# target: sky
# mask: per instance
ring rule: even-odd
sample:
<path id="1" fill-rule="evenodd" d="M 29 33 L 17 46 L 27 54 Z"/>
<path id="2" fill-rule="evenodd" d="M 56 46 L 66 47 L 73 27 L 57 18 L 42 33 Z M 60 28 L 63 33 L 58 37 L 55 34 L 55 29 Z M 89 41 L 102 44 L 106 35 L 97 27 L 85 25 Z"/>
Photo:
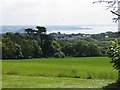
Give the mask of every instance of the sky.
<path id="1" fill-rule="evenodd" d="M 99 4 L 93 4 L 91 3 L 95 0 L 1 0 L 0 7 L 1 10 L 0 15 L 0 20 L 1 18 L 0 24 L 3 25 L 72 25 L 89 24 L 111 24 L 113 23 L 112 18 L 113 16 L 109 10 L 106 10 L 106 9 L 103 5 Z"/>

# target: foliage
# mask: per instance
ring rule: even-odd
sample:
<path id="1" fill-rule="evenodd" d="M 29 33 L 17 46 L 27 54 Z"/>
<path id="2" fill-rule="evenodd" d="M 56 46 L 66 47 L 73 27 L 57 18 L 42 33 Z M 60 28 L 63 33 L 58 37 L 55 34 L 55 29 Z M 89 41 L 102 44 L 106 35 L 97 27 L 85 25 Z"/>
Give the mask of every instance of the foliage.
<path id="1" fill-rule="evenodd" d="M 116 39 L 114 43 L 113 41 L 112 44 L 110 48 L 109 47 L 109 51 L 108 54 L 111 59 L 112 59 L 111 63 L 113 63 L 115 68 L 115 69 L 120 70 L 120 38 L 118 39 Z"/>
<path id="2" fill-rule="evenodd" d="M 46 34 L 46 28 L 44 27 L 37 26 L 36 28 L 37 30 L 30 28 L 25 29 L 26 32 L 28 32 L 23 34 L 21 33 L 17 33 L 7 32 L 7 33 L 2 35 L 3 42 L 2 40 L 3 57 L 2 57 L 3 59 L 20 58 L 32 58 L 49 57 L 57 57 L 55 58 L 61 57 L 59 58 L 68 57 L 73 57 L 98 56 L 106 56 L 106 51 L 109 44 L 110 40 L 114 40 L 115 36 L 116 38 L 117 33 L 108 32 L 95 35 L 96 34 L 90 35 L 87 36 L 91 36 L 90 38 L 84 37 L 87 35 L 82 34 L 76 34 L 78 35 L 82 35 L 84 36 L 80 38 L 76 38 L 71 40 L 66 40 L 66 41 L 53 37 L 52 34 Z M 61 35 L 65 37 L 70 36 L 77 36 L 74 34 L 68 35 L 64 35 L 60 34 L 59 37 Z M 105 38 L 106 34 L 109 38 Z M 116 35 L 113 35 L 114 34 Z"/>
<path id="3" fill-rule="evenodd" d="M 108 54 L 112 61 L 110 62 L 113 63 L 113 67 L 117 70 L 118 70 L 118 75 L 119 73 L 118 77 L 119 75 L 118 79 L 119 77 L 118 82 L 119 84 L 120 82 L 120 37 L 113 42 L 112 43 L 111 47 L 109 49 Z"/>
<path id="4" fill-rule="evenodd" d="M 58 42 L 51 37 L 52 36 L 46 35 L 45 36 L 43 40 L 41 45 L 43 54 L 43 57 L 54 57 L 55 52 L 56 53 L 60 53 L 61 51 L 61 47 Z"/>
<path id="5" fill-rule="evenodd" d="M 10 58 L 8 59 L 13 58 L 29 58 L 36 57 L 35 55 L 39 55 L 37 57 L 40 57 L 41 55 L 41 49 L 37 42 L 35 44 L 35 41 L 31 40 L 29 39 L 31 38 L 27 38 L 23 36 L 21 36 L 18 34 L 11 33 L 7 33 L 3 35 L 2 44 L 2 50 L 3 54 L 2 58 L 4 59 L 5 58 Z"/>
<path id="6" fill-rule="evenodd" d="M 46 29 L 45 27 L 41 27 L 37 26 L 36 28 L 39 30 L 36 31 L 30 28 L 24 30 L 28 33 L 24 35 L 20 35 L 19 33 L 15 33 L 9 32 L 5 34 L 3 34 L 2 39 L 3 37 L 2 46 L 2 50 L 3 54 L 2 58 L 4 59 L 19 58 L 32 58 L 49 57 L 53 57 L 56 56 L 57 58 L 59 53 L 59 57 L 63 57 L 65 56 L 63 52 L 61 51 L 61 47 L 52 36 L 46 34 L 45 31 L 46 33 Z M 36 32 L 38 33 L 35 33 Z"/>
<path id="7" fill-rule="evenodd" d="M 90 42 L 86 40 L 82 40 L 78 39 L 78 41 L 76 38 L 75 40 L 65 43 L 65 45 L 63 47 L 63 51 L 67 57 L 68 56 L 80 57 L 87 56 L 100 56 L 101 54 L 100 48 L 98 46 L 95 42 L 91 41 Z"/>
<path id="8" fill-rule="evenodd" d="M 42 49 L 36 40 L 32 40 L 32 43 L 30 44 L 32 44 L 34 49 L 33 50 L 34 55 L 33 56 L 34 58 L 38 58 L 42 57 Z"/>
<path id="9" fill-rule="evenodd" d="M 3 42 L 2 45 L 2 52 L 3 50 L 2 54 L 4 58 L 22 58 L 23 56 L 21 51 L 21 47 L 17 44 L 13 43 L 10 39 L 11 38 L 3 38 L 2 41 Z"/>

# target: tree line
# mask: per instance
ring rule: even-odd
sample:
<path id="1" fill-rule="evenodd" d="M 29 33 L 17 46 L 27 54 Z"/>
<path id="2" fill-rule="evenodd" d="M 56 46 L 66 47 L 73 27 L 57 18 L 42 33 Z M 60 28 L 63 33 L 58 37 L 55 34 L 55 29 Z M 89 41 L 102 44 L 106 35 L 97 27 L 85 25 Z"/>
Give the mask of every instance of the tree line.
<path id="1" fill-rule="evenodd" d="M 94 56 L 106 56 L 107 46 L 108 48 L 109 42 L 110 41 L 101 41 L 101 42 L 97 40 L 92 38 L 82 39 L 76 39 L 68 41 L 64 41 L 56 39 L 50 34 L 46 34 L 46 28 L 44 27 L 37 26 L 35 30 L 31 28 L 24 29 L 26 33 L 24 35 L 19 33 L 15 33 L 9 32 L 6 33 L 1 36 L 2 38 L 2 58 L 5 59 L 12 59 L 33 58 L 38 58 L 45 57 L 43 58 L 53 57 L 57 58 L 70 57 L 77 57 Z"/>

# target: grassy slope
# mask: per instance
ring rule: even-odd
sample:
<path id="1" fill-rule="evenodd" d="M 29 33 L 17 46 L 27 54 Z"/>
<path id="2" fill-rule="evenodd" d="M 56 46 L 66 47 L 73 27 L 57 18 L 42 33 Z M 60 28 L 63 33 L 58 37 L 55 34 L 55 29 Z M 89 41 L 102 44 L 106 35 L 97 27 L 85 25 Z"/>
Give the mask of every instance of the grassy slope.
<path id="1" fill-rule="evenodd" d="M 110 62 L 110 59 L 106 57 L 93 57 L 89 58 L 68 58 L 58 59 L 54 58 L 48 59 L 41 59 L 23 60 L 4 60 L 3 63 L 3 76 L 4 74 L 9 75 L 19 75 L 36 76 L 45 76 L 68 77 L 79 77 L 83 79 L 91 78 L 94 79 L 116 79 L 117 77 L 117 72 L 114 70 L 113 69 L 112 65 L 108 62 Z"/>
<path id="2" fill-rule="evenodd" d="M 54 58 L 48 59 L 41 59 L 23 60 L 4 60 L 3 63 L 3 87 L 101 87 L 113 82 L 114 82 L 114 80 L 117 79 L 117 72 L 115 71 L 110 63 L 110 59 L 106 57 L 88 57 L 84 58 L 66 58 L 58 59 Z M 113 80 L 111 79 L 115 79 Z M 97 79 L 99 80 L 96 80 Z"/>

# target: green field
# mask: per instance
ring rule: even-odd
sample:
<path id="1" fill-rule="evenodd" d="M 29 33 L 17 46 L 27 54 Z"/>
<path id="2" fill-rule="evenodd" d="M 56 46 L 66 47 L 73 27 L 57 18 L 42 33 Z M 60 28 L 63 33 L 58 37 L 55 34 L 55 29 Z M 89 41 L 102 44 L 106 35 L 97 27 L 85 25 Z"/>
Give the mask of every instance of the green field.
<path id="1" fill-rule="evenodd" d="M 117 78 L 117 73 L 113 68 L 111 63 L 110 65 L 110 59 L 106 57 L 85 57 L 83 58 L 51 58 L 43 59 L 45 58 L 38 59 L 34 59 L 16 60 L 3 60 L 2 65 L 3 83 L 3 87 L 32 87 L 30 88 L 37 87 L 60 87 L 83 87 L 102 87 L 110 83 L 115 82 L 115 81 Z"/>

